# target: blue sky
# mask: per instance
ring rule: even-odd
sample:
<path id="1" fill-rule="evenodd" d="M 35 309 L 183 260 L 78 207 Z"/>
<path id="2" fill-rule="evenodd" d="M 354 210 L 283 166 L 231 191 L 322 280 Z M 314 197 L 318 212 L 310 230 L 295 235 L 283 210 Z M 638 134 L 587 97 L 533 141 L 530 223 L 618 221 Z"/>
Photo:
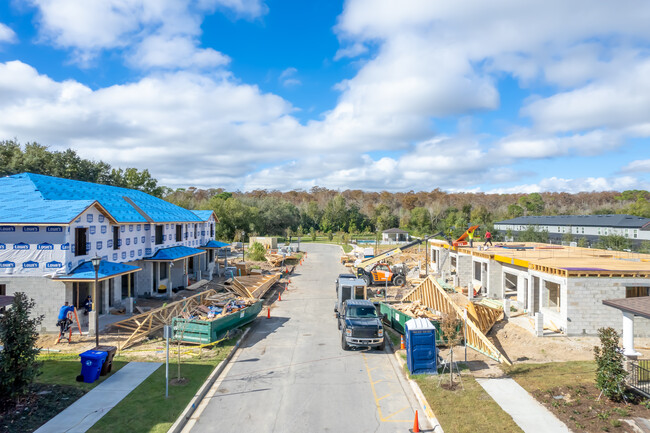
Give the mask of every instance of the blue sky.
<path id="1" fill-rule="evenodd" d="M 21 142 L 37 141 L 54 149 L 74 148 L 80 155 L 124 167 L 148 168 L 164 185 L 175 186 L 222 187 L 233 190 L 325 187 L 396 191 L 444 189 L 451 191 L 515 192 L 650 189 L 650 3 L 632 1 L 592 3 L 586 0 L 525 2 L 501 0 L 487 4 L 478 0 L 432 1 L 350 0 L 346 1 L 174 0 L 14 0 L 0 3 L 0 139 L 16 138 Z"/>

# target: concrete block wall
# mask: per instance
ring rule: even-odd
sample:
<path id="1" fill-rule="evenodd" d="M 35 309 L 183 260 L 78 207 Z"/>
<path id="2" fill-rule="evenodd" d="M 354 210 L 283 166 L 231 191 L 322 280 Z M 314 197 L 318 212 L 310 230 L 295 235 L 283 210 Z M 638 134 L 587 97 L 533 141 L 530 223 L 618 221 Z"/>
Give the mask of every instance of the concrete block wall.
<path id="1" fill-rule="evenodd" d="M 598 329 L 602 327 L 611 327 L 622 333 L 622 314 L 619 310 L 603 305 L 602 300 L 610 299 L 625 298 L 625 286 L 647 285 L 647 280 L 631 278 L 570 278 L 568 282 L 569 299 L 568 306 L 568 322 L 567 327 L 569 335 L 596 334 Z M 635 336 L 644 337 L 650 337 L 650 319 L 635 318 Z"/>
<path id="2" fill-rule="evenodd" d="M 552 321 L 554 325 L 563 329 L 567 330 L 569 329 L 567 317 L 570 299 L 568 296 L 569 291 L 568 288 L 567 279 L 563 277 L 540 272 L 530 271 L 530 276 L 540 277 L 539 298 L 540 311 L 544 316 L 546 322 Z M 548 290 L 546 287 L 546 281 L 560 285 L 560 308 L 559 312 L 555 307 L 548 307 Z"/>
<path id="3" fill-rule="evenodd" d="M 487 285 L 488 291 L 488 297 L 493 298 L 502 299 L 505 295 L 505 287 L 503 283 L 504 280 L 503 271 L 502 272 L 503 267 L 501 263 L 493 260 L 488 261 L 487 275 L 488 281 Z"/>
<path id="4" fill-rule="evenodd" d="M 8 277 L 4 277 L 0 276 L 0 284 L 6 285 L 6 295 L 13 295 L 17 292 L 22 292 L 26 293 L 28 297 L 34 299 L 36 304 L 34 310 L 34 315 L 45 315 L 41 324 L 40 332 L 58 332 L 58 328 L 56 324 L 60 307 L 67 301 L 72 303 L 72 291 L 71 287 L 66 287 L 66 283 L 41 277 L 20 277 L 16 276 Z"/>
<path id="5" fill-rule="evenodd" d="M 458 278 L 458 285 L 461 287 L 468 287 L 472 282 L 473 274 L 472 261 L 472 257 L 471 255 L 456 253 L 457 263 L 456 271 Z M 452 258 L 454 255 L 454 253 L 452 253 Z"/>

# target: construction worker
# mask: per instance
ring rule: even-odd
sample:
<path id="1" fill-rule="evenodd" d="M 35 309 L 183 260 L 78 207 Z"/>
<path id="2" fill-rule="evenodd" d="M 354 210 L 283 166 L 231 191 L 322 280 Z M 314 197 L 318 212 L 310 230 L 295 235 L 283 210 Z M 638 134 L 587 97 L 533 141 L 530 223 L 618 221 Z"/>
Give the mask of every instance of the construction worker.
<path id="1" fill-rule="evenodd" d="M 486 230 L 485 235 L 485 241 L 484 246 L 488 246 L 487 245 L 489 242 L 490 246 L 493 246 L 491 239 L 492 235 L 491 234 L 488 230 Z"/>
<path id="2" fill-rule="evenodd" d="M 58 316 L 58 320 L 56 325 L 60 327 L 60 336 L 64 335 L 69 328 L 73 321 L 67 315 L 74 312 L 74 307 L 69 305 L 67 300 L 61 308 Z"/>
<path id="3" fill-rule="evenodd" d="M 474 230 L 468 230 L 468 236 L 469 244 L 470 248 L 473 248 L 473 242 L 474 234 Z"/>
<path id="4" fill-rule="evenodd" d="M 90 295 L 88 295 L 84 303 L 84 315 L 88 315 L 89 312 L 92 311 L 92 299 Z"/>

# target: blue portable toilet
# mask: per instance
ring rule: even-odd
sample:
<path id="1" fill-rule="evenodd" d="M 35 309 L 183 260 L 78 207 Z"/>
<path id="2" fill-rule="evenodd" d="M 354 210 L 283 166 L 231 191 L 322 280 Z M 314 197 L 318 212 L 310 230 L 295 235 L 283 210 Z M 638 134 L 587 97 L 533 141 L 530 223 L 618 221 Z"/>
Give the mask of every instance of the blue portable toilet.
<path id="1" fill-rule="evenodd" d="M 411 374 L 421 374 L 425 373 L 432 374 L 437 374 L 437 365 L 436 330 L 433 324 L 429 320 L 422 318 L 410 319 L 405 324 L 405 337 L 407 360 L 407 366 Z"/>
<path id="2" fill-rule="evenodd" d="M 80 354 L 81 362 L 82 366 L 81 373 L 84 382 L 88 383 L 92 383 L 98 379 L 103 365 L 108 355 L 106 351 L 89 350 Z"/>

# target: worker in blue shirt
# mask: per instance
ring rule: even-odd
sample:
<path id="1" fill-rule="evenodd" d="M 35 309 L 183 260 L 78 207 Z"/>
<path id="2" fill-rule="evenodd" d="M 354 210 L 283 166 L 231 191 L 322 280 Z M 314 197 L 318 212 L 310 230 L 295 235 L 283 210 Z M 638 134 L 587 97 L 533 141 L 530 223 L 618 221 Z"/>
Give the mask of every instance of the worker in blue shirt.
<path id="1" fill-rule="evenodd" d="M 74 306 L 70 306 L 68 302 L 64 302 L 64 306 L 61 307 L 59 312 L 57 324 L 60 328 L 61 334 L 62 335 L 68 330 L 72 322 L 72 320 L 67 315 L 74 312 Z"/>

